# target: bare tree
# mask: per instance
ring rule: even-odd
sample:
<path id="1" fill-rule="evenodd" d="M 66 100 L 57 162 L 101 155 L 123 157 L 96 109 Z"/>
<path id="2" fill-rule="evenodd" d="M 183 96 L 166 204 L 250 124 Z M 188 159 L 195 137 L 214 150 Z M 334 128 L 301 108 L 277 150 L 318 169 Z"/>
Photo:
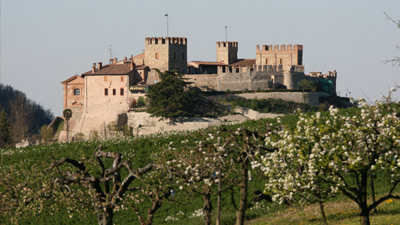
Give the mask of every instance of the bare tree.
<path id="1" fill-rule="evenodd" d="M 25 96 L 21 95 L 11 101 L 10 103 L 10 107 L 11 115 L 10 115 L 13 126 L 13 131 L 14 141 L 18 142 L 27 136 L 31 124 L 31 120 L 32 110 Z"/>
<path id="2" fill-rule="evenodd" d="M 389 60 L 385 60 L 384 63 L 390 63 L 394 66 L 396 65 L 400 65 L 400 58 L 399 56 L 395 56 L 394 58 Z M 386 19 L 396 24 L 397 27 L 400 28 L 400 20 L 396 20 L 391 17 L 385 12 L 384 13 L 385 17 L 386 15 Z M 396 45 L 396 48 L 400 49 L 400 46 L 398 45 Z"/>
<path id="3" fill-rule="evenodd" d="M 99 176 L 92 175 L 93 171 L 87 168 L 84 163 L 68 158 L 63 158 L 56 162 L 52 163 L 48 170 L 56 169 L 59 173 L 59 177 L 54 179 L 53 183 L 63 186 L 73 184 L 77 184 L 85 189 L 90 196 L 92 204 L 94 207 L 97 214 L 99 225 L 113 225 L 113 220 L 114 210 L 118 207 L 120 203 L 124 201 L 123 197 L 127 192 L 140 190 L 140 187 L 130 187 L 133 181 L 140 178 L 140 176 L 150 171 L 153 167 L 153 162 L 137 170 L 133 170 L 128 160 L 122 161 L 121 153 L 111 152 L 105 152 L 101 150 L 102 146 L 100 145 L 95 151 L 94 156 L 101 170 L 101 172 Z M 64 164 L 68 164 L 78 170 L 72 171 L 63 171 L 59 168 Z M 108 168 L 105 167 L 103 159 L 112 158 L 113 160 L 112 166 Z M 128 173 L 123 179 L 122 176 L 122 171 L 124 167 Z"/>

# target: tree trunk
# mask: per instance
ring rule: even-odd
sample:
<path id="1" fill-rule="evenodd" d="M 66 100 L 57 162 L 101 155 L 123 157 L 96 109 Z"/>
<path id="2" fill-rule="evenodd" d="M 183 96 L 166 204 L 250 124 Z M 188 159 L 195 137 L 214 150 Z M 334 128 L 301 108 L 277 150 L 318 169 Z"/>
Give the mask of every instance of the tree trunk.
<path id="1" fill-rule="evenodd" d="M 65 142 L 69 142 L 69 119 L 67 119 L 66 122 L 67 138 L 67 141 Z"/>
<path id="2" fill-rule="evenodd" d="M 367 199 L 368 173 L 367 171 L 361 173 L 361 181 L 360 183 L 358 197 L 359 195 L 359 205 L 361 212 L 360 214 L 361 218 L 361 225 L 370 225 L 369 214 Z"/>
<path id="3" fill-rule="evenodd" d="M 222 184 L 221 180 L 221 176 L 219 176 L 218 190 L 217 203 L 217 212 L 216 225 L 220 225 L 220 221 L 221 209 L 221 182 Z M 220 174 L 221 174 L 220 170 L 219 173 Z"/>
<path id="4" fill-rule="evenodd" d="M 211 195 L 212 194 L 208 193 L 203 196 L 204 203 L 203 208 L 203 209 L 205 221 L 205 225 L 211 225 Z"/>
<path id="5" fill-rule="evenodd" d="M 317 179 L 317 191 L 319 206 L 320 206 L 320 210 L 323 221 L 325 225 L 329 225 L 328 224 L 325 213 L 324 208 L 323 202 L 320 190 L 319 182 Z"/>
<path id="6" fill-rule="evenodd" d="M 365 207 L 360 207 L 361 209 L 361 214 L 360 212 L 361 220 L 361 225 L 370 225 L 369 214 L 369 212 L 365 204 Z"/>
<path id="7" fill-rule="evenodd" d="M 98 219 L 99 225 L 113 225 L 113 212 L 112 208 L 106 208 L 106 210 L 100 209 L 98 209 Z"/>
<path id="8" fill-rule="evenodd" d="M 374 180 L 373 173 L 371 170 L 370 175 L 370 184 L 372 195 L 372 200 L 374 204 L 376 200 L 375 196 L 374 183 L 373 178 Z M 377 214 L 378 212 L 376 206 L 374 209 L 374 213 Z"/>
<path id="9" fill-rule="evenodd" d="M 328 224 L 324 210 L 324 208 L 322 200 L 319 200 L 319 204 L 321 213 L 323 220 L 324 224 L 327 225 L 328 225 Z"/>
<path id="10" fill-rule="evenodd" d="M 243 225 L 244 223 L 245 212 L 247 205 L 247 198 L 248 178 L 248 162 L 249 161 L 245 160 L 242 162 L 241 169 L 241 175 L 240 188 L 239 205 L 238 209 L 236 212 L 236 225 Z"/>

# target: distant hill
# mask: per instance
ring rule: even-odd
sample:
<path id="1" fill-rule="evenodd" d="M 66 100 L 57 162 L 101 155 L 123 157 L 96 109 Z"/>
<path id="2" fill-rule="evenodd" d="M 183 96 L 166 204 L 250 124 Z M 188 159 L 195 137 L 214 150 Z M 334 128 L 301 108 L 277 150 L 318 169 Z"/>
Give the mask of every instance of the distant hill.
<path id="1" fill-rule="evenodd" d="M 39 104 L 34 101 L 27 98 L 25 93 L 15 89 L 12 86 L 0 84 L 0 110 L 5 110 L 8 116 L 9 121 L 12 123 L 13 129 L 13 139 L 16 143 L 21 139 L 33 136 L 39 133 L 40 128 L 44 125 L 48 125 L 52 121 L 54 117 L 50 110 L 46 110 Z"/>

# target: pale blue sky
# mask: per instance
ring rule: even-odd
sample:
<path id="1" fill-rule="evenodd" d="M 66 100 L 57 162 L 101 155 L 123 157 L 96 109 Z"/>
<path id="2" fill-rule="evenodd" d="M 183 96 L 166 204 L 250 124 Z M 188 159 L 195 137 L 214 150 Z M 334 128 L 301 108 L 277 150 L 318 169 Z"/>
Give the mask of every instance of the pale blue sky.
<path id="1" fill-rule="evenodd" d="M 337 87 L 343 97 L 348 89 L 353 97 L 365 97 L 363 92 L 372 100 L 377 99 L 396 83 L 400 84 L 400 67 L 383 64 L 382 61 L 400 55 L 400 50 L 394 46 L 400 44 L 400 29 L 396 28 L 395 24 L 385 19 L 384 12 L 400 20 L 400 0 L 283 0 L 279 1 L 255 0 L 240 1 L 232 0 L 204 0 L 200 1 L 168 0 L 137 1 L 131 0 L 35 0 L 1 0 L 1 82 L 12 86 L 26 93 L 28 97 L 49 108 L 57 115 L 62 115 L 62 86 L 60 82 L 74 75 L 90 70 L 93 62 L 108 62 L 109 54 L 108 45 L 112 45 L 113 55 L 120 59 L 141 53 L 145 37 L 166 36 L 166 18 L 164 14 L 169 11 L 169 30 L 170 36 L 188 37 L 188 60 L 216 60 L 215 42 L 225 40 L 225 25 L 228 25 L 228 40 L 239 41 L 239 58 L 255 58 L 255 46 L 266 44 L 304 44 L 304 63 L 306 72 L 336 70 L 338 74 Z"/>

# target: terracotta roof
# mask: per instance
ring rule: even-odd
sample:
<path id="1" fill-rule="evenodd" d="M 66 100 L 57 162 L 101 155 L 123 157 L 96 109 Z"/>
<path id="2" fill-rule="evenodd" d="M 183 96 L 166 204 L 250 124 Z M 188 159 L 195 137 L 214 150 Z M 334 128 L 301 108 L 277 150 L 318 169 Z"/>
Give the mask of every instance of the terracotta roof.
<path id="1" fill-rule="evenodd" d="M 75 75 L 71 77 L 66 80 L 61 82 L 61 84 L 64 84 L 72 81 L 78 78 L 83 78 L 78 75 Z"/>
<path id="2" fill-rule="evenodd" d="M 227 65 L 227 64 L 220 62 L 203 61 L 202 61 L 192 61 L 187 64 L 192 65 L 194 64 L 201 65 L 218 66 L 222 66 Z"/>
<path id="3" fill-rule="evenodd" d="M 135 67 L 135 69 L 140 70 L 142 70 L 148 68 L 148 66 L 144 65 L 139 66 Z"/>
<path id="4" fill-rule="evenodd" d="M 96 70 L 94 73 L 91 71 L 86 72 L 82 74 L 82 76 L 93 75 L 123 75 L 127 74 L 131 71 L 130 67 L 130 63 L 126 63 L 128 64 L 112 64 L 104 65 L 101 70 Z"/>
<path id="5" fill-rule="evenodd" d="M 256 61 L 256 59 L 237 59 L 239 60 L 234 63 L 230 64 L 230 66 L 235 67 L 244 67 L 246 66 L 251 67 L 255 65 Z"/>

